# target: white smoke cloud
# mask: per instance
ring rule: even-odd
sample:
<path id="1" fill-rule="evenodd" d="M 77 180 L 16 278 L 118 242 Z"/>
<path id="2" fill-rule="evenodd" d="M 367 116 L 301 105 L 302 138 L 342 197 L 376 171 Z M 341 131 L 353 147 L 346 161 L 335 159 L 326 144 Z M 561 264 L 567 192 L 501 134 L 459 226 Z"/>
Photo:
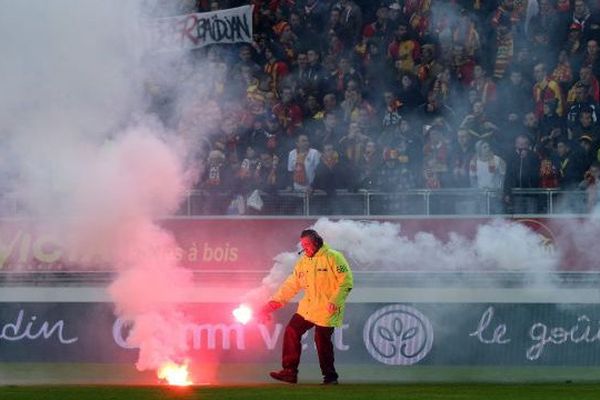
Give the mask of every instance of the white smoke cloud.
<path id="1" fill-rule="evenodd" d="M 181 160 L 186 160 L 186 146 L 156 118 L 145 114 L 144 79 L 152 66 L 143 62 L 143 41 L 138 25 L 141 2 L 112 0 L 95 1 L 57 0 L 33 3 L 20 1 L 0 0 L 0 50 L 3 60 L 0 64 L 0 133 L 1 140 L 0 155 L 4 193 L 16 198 L 40 226 L 61 236 L 66 250 L 71 253 L 100 255 L 118 269 L 118 277 L 109 289 L 119 316 L 134 321 L 128 344 L 140 346 L 139 369 L 153 369 L 168 361 L 180 361 L 187 348 L 181 333 L 187 322 L 185 316 L 178 311 L 176 294 L 186 293 L 191 286 L 190 272 L 178 266 L 173 255 L 176 248 L 174 237 L 156 224 L 155 220 L 176 210 L 190 182 L 190 172 Z"/>
<path id="2" fill-rule="evenodd" d="M 333 221 L 322 217 L 312 227 L 334 248 L 344 253 L 354 271 L 368 272 L 373 271 L 384 272 L 388 271 L 435 272 L 518 272 L 528 274 L 532 283 L 551 283 L 546 278 L 553 272 L 557 271 L 560 263 L 560 252 L 548 246 L 544 238 L 522 224 L 503 220 L 497 220 L 480 226 L 473 239 L 452 232 L 446 241 L 440 239 L 431 233 L 419 232 L 412 238 L 402 234 L 401 227 L 402 223 L 345 220 Z M 248 298 L 255 302 L 259 299 L 264 302 L 290 273 L 298 257 L 297 253 L 288 252 L 277 255 L 275 264 L 262 282 L 262 286 L 249 294 Z"/>

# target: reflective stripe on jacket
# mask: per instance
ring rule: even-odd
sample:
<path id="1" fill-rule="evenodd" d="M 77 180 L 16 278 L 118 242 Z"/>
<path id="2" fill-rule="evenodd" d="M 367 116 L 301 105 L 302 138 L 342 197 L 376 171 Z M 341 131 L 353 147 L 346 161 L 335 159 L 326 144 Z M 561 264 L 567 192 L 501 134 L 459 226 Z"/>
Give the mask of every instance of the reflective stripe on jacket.
<path id="1" fill-rule="evenodd" d="M 304 296 L 299 303 L 297 313 L 307 320 L 319 326 L 332 327 L 338 327 L 342 325 L 345 307 L 345 301 L 353 285 L 353 275 L 349 265 L 342 253 L 330 248 L 326 243 L 319 250 L 313 257 L 309 257 L 304 254 L 297 262 L 292 273 L 281 286 L 272 299 L 283 304 L 289 302 L 300 290 L 304 290 Z M 338 307 L 334 314 L 329 314 L 328 307 L 329 302 L 334 304 Z"/>

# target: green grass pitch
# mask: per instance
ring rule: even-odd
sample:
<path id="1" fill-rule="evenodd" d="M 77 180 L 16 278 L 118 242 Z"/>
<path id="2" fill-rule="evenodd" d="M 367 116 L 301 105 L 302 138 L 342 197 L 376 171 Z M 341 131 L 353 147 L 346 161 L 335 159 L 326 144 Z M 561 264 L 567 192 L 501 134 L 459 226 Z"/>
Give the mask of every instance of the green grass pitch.
<path id="1" fill-rule="evenodd" d="M 471 366 L 451 367 L 416 366 L 397 369 L 373 365 L 340 365 L 341 384 L 337 386 L 322 386 L 318 384 L 320 378 L 317 365 L 303 363 L 298 386 L 274 382 L 267 377 L 268 369 L 276 369 L 277 365 L 238 364 L 220 365 L 212 383 L 182 388 L 156 384 L 156 376 L 152 371 L 139 372 L 130 364 L 33 363 L 0 363 L 0 400 L 144 400 L 167 399 L 186 400 L 190 399 L 207 400 L 216 399 L 301 400 L 381 400 L 395 399 L 410 400 L 585 400 L 600 400 L 600 367 L 505 367 L 497 366 L 475 367 Z"/>
<path id="2" fill-rule="evenodd" d="M 333 386 L 269 384 L 246 386 L 217 386 L 174 388 L 169 387 L 129 386 L 10 386 L 0 387 L 0 400 L 31 400 L 35 399 L 54 400 L 147 400 L 169 399 L 186 400 L 190 399 L 207 400 L 225 399 L 264 400 L 274 399 L 289 400 L 339 400 L 386 400 L 391 399 L 414 400 L 432 400 L 441 399 L 464 400 L 596 400 L 600 398 L 600 384 L 483 384 L 353 384 Z"/>

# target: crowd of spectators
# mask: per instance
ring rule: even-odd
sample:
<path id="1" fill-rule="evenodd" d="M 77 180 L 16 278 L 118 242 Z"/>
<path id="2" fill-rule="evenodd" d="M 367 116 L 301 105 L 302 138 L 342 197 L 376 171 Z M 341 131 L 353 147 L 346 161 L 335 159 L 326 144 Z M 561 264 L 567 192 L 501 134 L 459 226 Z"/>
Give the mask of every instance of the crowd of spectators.
<path id="1" fill-rule="evenodd" d="M 566 190 L 588 190 L 590 207 L 595 204 L 598 192 L 600 127 L 598 109 L 600 98 L 600 2 L 576 0 L 253 0 L 254 42 L 245 44 L 208 46 L 194 51 L 200 75 L 211 77 L 210 89 L 181 107 L 165 90 L 152 90 L 153 106 L 184 135 L 195 140 L 203 173 L 195 187 L 207 194 L 204 212 L 222 214 L 233 208 L 261 210 L 264 199 L 284 190 L 311 194 L 321 191 L 332 200 L 340 190 L 363 190 L 398 193 L 411 189 L 473 188 L 499 191 L 506 210 L 518 207 L 521 212 L 539 212 L 537 201 L 524 195 L 515 200 L 512 189 L 558 188 Z M 247 4 L 240 1 L 181 1 L 180 13 L 212 11 Z"/>

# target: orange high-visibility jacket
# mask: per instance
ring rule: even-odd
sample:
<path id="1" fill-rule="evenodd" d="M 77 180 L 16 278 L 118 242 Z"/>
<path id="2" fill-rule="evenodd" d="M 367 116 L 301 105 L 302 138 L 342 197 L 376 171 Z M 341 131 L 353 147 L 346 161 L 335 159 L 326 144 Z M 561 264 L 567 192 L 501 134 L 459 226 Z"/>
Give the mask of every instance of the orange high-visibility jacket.
<path id="1" fill-rule="evenodd" d="M 319 250 L 313 257 L 309 257 L 304 254 L 297 262 L 292 273 L 281 286 L 271 299 L 284 304 L 289 302 L 300 290 L 304 290 L 304 296 L 299 303 L 297 313 L 307 320 L 317 325 L 327 327 L 341 327 L 343 319 L 346 299 L 353 286 L 353 275 L 349 265 L 342 253 L 330 248 L 326 243 Z M 337 307 L 335 314 L 330 314 L 328 310 L 328 303 L 334 303 Z"/>

